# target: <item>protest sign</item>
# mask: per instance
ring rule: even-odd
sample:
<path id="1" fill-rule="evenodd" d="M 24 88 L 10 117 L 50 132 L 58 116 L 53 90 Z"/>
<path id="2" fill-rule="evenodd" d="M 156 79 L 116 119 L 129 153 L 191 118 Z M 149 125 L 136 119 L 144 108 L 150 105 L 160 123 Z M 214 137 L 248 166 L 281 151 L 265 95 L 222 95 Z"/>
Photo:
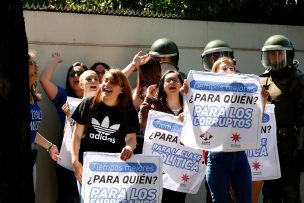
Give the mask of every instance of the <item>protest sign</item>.
<path id="1" fill-rule="evenodd" d="M 82 99 L 71 97 L 68 96 L 67 98 L 67 102 L 69 106 L 70 110 L 70 112 L 68 117 L 66 117 L 66 120 L 64 132 L 62 143 L 60 150 L 60 154 L 59 155 L 63 158 L 59 160 L 58 159 L 57 163 L 65 168 L 73 171 L 73 169 L 71 159 L 71 145 L 72 135 L 75 123 L 71 116 L 74 112 L 75 110 L 82 100 Z"/>
<path id="2" fill-rule="evenodd" d="M 258 147 L 260 135 L 261 111 L 262 107 L 261 96 L 261 87 L 259 77 L 255 75 L 239 74 L 222 74 L 209 72 L 195 71 L 191 70 L 188 75 L 188 80 L 189 92 L 184 95 L 184 112 L 185 116 L 184 123 L 185 124 L 182 132 L 181 141 L 186 145 L 191 147 L 213 151 L 238 151 L 248 149 L 253 149 Z"/>
<path id="3" fill-rule="evenodd" d="M 202 162 L 202 150 L 195 149 L 185 146 L 180 143 L 180 137 L 183 125 L 174 115 L 156 111 L 150 110 L 148 115 L 147 124 L 145 132 L 143 154 L 161 155 L 163 162 L 163 187 L 172 190 L 182 192 L 196 194 L 205 175 L 205 166 Z"/>
<path id="4" fill-rule="evenodd" d="M 88 152 L 85 152 L 84 155 L 81 196 L 84 203 L 161 203 L 162 193 L 162 162 L 160 156 L 138 155 L 133 155 L 128 161 L 121 161 L 119 153 Z"/>
<path id="5" fill-rule="evenodd" d="M 250 166 L 251 166 L 252 176 L 252 180 L 266 180 L 277 179 L 281 177 L 280 165 L 277 147 L 276 127 L 276 123 L 274 109 L 274 104 L 266 104 L 264 113 L 262 121 L 261 132 L 260 144 L 259 148 L 251 150 L 246 150 L 246 152 Z"/>

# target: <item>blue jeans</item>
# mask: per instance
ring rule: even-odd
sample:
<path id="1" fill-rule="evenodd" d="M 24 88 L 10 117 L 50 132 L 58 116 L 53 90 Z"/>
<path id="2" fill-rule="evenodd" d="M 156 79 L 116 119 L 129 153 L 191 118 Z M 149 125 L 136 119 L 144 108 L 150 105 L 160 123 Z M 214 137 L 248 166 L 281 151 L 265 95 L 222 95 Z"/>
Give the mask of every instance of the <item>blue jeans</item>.
<path id="1" fill-rule="evenodd" d="M 230 189 L 230 184 L 232 187 L 238 203 L 252 203 L 252 183 L 251 170 L 248 161 L 247 157 L 244 151 L 240 151 L 238 152 L 209 152 L 208 157 L 206 175 L 207 182 L 209 186 L 213 202 L 220 203 L 227 203 L 231 202 Z"/>

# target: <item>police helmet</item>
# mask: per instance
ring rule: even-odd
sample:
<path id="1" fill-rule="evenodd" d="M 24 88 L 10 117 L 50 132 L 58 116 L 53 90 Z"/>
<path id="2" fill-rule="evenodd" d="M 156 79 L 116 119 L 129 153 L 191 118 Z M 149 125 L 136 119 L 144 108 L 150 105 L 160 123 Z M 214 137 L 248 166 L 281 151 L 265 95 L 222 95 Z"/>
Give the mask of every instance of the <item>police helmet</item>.
<path id="1" fill-rule="evenodd" d="M 150 55 L 153 57 L 158 58 L 160 62 L 170 62 L 177 66 L 178 65 L 179 55 L 179 51 L 177 45 L 171 40 L 167 38 L 160 38 L 153 43 L 148 53 Z"/>
<path id="2" fill-rule="evenodd" d="M 290 40 L 286 37 L 282 35 L 273 35 L 266 40 L 263 47 L 262 48 L 261 59 L 263 66 L 267 69 L 279 70 L 293 63 L 294 55 L 294 48 Z"/>
<path id="3" fill-rule="evenodd" d="M 234 59 L 233 51 L 231 47 L 225 42 L 222 40 L 212 40 L 214 41 L 210 41 L 205 47 L 202 54 L 201 55 L 202 59 L 203 67 L 206 71 L 210 71 L 214 62 L 219 58 L 226 56 L 227 57 Z"/>

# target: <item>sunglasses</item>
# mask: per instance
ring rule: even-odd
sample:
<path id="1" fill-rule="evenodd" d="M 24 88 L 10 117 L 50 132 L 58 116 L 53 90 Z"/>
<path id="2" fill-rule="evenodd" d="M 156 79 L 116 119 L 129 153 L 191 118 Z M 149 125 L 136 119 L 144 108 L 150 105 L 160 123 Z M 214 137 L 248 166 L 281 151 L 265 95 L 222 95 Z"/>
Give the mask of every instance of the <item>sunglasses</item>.
<path id="1" fill-rule="evenodd" d="M 174 83 L 180 83 L 179 79 L 173 78 L 168 78 L 164 81 L 167 83 L 170 83 L 172 81 Z"/>
<path id="2" fill-rule="evenodd" d="M 30 62 L 29 60 L 29 65 L 37 65 L 36 61 L 32 60 Z"/>
<path id="3" fill-rule="evenodd" d="M 70 77 L 74 77 L 78 76 L 78 77 L 85 71 L 76 71 L 72 70 L 68 73 Z"/>

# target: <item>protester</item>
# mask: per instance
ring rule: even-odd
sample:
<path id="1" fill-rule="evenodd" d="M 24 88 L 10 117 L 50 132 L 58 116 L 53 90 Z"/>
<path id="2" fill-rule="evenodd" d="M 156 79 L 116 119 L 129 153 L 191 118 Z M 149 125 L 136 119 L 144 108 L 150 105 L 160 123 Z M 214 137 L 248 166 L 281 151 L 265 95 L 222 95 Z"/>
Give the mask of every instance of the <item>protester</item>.
<path id="1" fill-rule="evenodd" d="M 224 41 L 220 39 L 216 39 L 216 40 L 209 41 L 205 46 L 203 51 L 201 55 L 203 68 L 206 71 L 211 71 L 213 65 L 215 61 L 222 57 L 228 57 L 234 60 L 235 62 L 234 56 L 234 52 L 230 45 Z M 206 198 L 206 203 L 210 203 L 213 201 L 212 200 L 208 184 L 207 183 L 207 182 L 205 178 Z M 207 154 L 203 154 L 204 157 Z"/>
<path id="2" fill-rule="evenodd" d="M 133 105 L 132 101 L 131 88 L 129 82 L 124 74 L 119 69 L 111 69 L 105 73 L 100 88 L 95 96 L 84 99 L 76 109 L 72 116 L 75 121 L 75 125 L 72 138 L 71 154 L 72 156 L 72 163 L 76 179 L 81 183 L 83 168 L 83 153 L 87 151 L 105 152 L 114 153 L 120 153 L 121 160 L 125 161 L 130 159 L 136 146 L 136 135 L 139 131 L 139 125 L 137 112 Z M 103 139 L 99 139 L 101 135 Z"/>
<path id="3" fill-rule="evenodd" d="M 207 162 L 206 178 L 211 194 L 212 198 L 212 202 L 229 202 L 233 201 L 232 197 L 235 197 L 235 202 L 251 202 L 252 198 L 251 171 L 245 151 L 238 151 L 234 152 L 215 152 L 203 153 L 203 156 L 208 160 L 203 162 Z M 211 72 L 232 74 L 236 74 L 236 68 L 234 60 L 228 57 L 222 57 L 215 62 L 212 67 Z M 184 86 L 181 88 L 181 92 L 186 93 L 188 92 L 188 87 L 185 80 Z M 230 195 L 232 191 L 233 195 Z"/>
<path id="4" fill-rule="evenodd" d="M 99 79 L 99 75 L 95 72 L 97 71 L 90 70 L 86 70 L 80 75 L 79 80 L 79 87 L 83 89 L 84 93 L 83 92 L 83 97 L 82 99 L 92 96 L 95 96 L 99 88 L 96 84 L 96 82 L 100 83 Z M 62 109 L 65 113 L 67 117 L 71 116 L 72 113 L 74 113 L 70 111 L 70 107 L 68 103 L 66 102 L 62 107 Z"/>
<path id="5" fill-rule="evenodd" d="M 99 82 L 101 83 L 103 76 L 106 73 L 104 72 L 110 69 L 110 66 L 103 62 L 97 62 L 93 64 L 89 69 L 95 71 L 99 78 Z"/>
<path id="6" fill-rule="evenodd" d="M 139 117 L 140 125 L 141 129 L 145 129 L 149 110 L 154 110 L 172 114 L 177 116 L 183 112 L 183 98 L 179 90 L 182 87 L 183 81 L 179 72 L 171 70 L 166 72 L 161 78 L 159 84 L 150 85 L 147 90 L 146 96 L 144 102 L 140 105 Z M 163 190 L 162 203 L 172 202 L 179 203 L 185 203 L 186 193 L 174 191 L 169 189 L 164 188 Z"/>
<path id="7" fill-rule="evenodd" d="M 126 68 L 121 71 L 128 77 L 135 71 L 137 71 L 137 75 L 136 86 L 133 90 L 132 99 L 133 97 L 133 103 L 135 107 L 139 110 L 139 108 L 145 96 L 147 87 L 152 84 L 158 83 L 160 79 L 161 75 L 161 69 L 159 61 L 150 57 L 147 55 L 141 55 L 141 51 L 134 56 L 133 60 Z"/>
<path id="8" fill-rule="evenodd" d="M 142 103 L 145 97 L 148 86 L 158 83 L 161 77 L 161 68 L 160 64 L 158 60 L 154 59 L 147 54 L 143 56 L 141 51 L 134 56 L 132 61 L 126 68 L 121 71 L 128 77 L 135 71 L 137 71 L 136 87 L 133 90 L 132 97 L 135 108 L 139 111 L 140 106 Z M 136 154 L 141 154 L 144 140 L 144 133 L 142 129 L 141 129 L 139 134 L 137 136 L 137 145 L 138 143 L 136 150 L 133 152 Z"/>
<path id="9" fill-rule="evenodd" d="M 59 53 L 52 54 L 53 60 L 48 68 L 46 68 L 40 77 L 40 83 L 46 94 L 55 106 L 60 120 L 62 132 L 60 136 L 59 142 L 62 143 L 64 129 L 65 123 L 65 112 L 63 112 L 62 107 L 66 102 L 68 96 L 78 98 L 83 98 L 83 89 L 79 87 L 79 77 L 87 68 L 85 65 L 79 62 L 76 62 L 70 66 L 67 72 L 66 79 L 66 85 L 65 89 L 62 87 L 54 83 L 51 79 L 56 69 L 61 62 L 62 64 L 62 59 Z M 74 201 L 78 199 L 77 183 L 73 172 L 57 164 L 56 166 L 57 184 L 57 203 L 74 203 Z"/>
<path id="10" fill-rule="evenodd" d="M 241 151 L 231 152 L 216 152 L 210 151 L 208 154 L 208 159 L 207 163 L 206 176 L 207 182 L 209 186 L 213 202 L 231 202 L 230 187 L 231 183 L 237 202 L 252 202 L 252 188 L 251 181 L 252 183 L 251 171 L 245 151 Z M 212 67 L 211 72 L 219 73 L 234 74 L 236 73 L 236 67 L 233 60 L 227 57 L 222 57 L 215 62 Z"/>
<path id="11" fill-rule="evenodd" d="M 68 101 L 63 105 L 62 109 L 66 114 L 66 122 L 64 130 L 64 136 L 61 149 L 60 154 L 63 159 L 56 163 L 68 169 L 72 170 L 71 157 L 71 150 L 70 152 L 72 135 L 75 123 L 71 117 L 75 110 L 81 101 L 80 99 L 70 98 L 68 96 Z M 82 73 L 79 79 L 79 86 L 84 90 L 83 99 L 90 97 L 95 96 L 97 92 L 99 89 L 99 78 L 96 72 L 92 70 L 86 70 L 86 71 Z"/>
<path id="12" fill-rule="evenodd" d="M 49 154 L 51 158 L 55 161 L 61 159 L 57 146 L 51 142 L 41 135 L 39 131 L 38 132 L 39 125 L 42 119 L 42 113 L 40 108 L 38 104 L 38 102 L 42 100 L 41 94 L 37 91 L 38 70 L 38 66 L 35 61 L 36 56 L 36 52 L 32 51 L 29 51 L 28 55 L 29 57 L 28 62 L 29 66 L 29 78 L 30 100 L 30 140 L 32 148 L 32 156 L 33 172 L 33 176 L 34 190 L 36 187 L 36 164 L 37 150 L 35 146 L 36 144 L 45 149 Z"/>

